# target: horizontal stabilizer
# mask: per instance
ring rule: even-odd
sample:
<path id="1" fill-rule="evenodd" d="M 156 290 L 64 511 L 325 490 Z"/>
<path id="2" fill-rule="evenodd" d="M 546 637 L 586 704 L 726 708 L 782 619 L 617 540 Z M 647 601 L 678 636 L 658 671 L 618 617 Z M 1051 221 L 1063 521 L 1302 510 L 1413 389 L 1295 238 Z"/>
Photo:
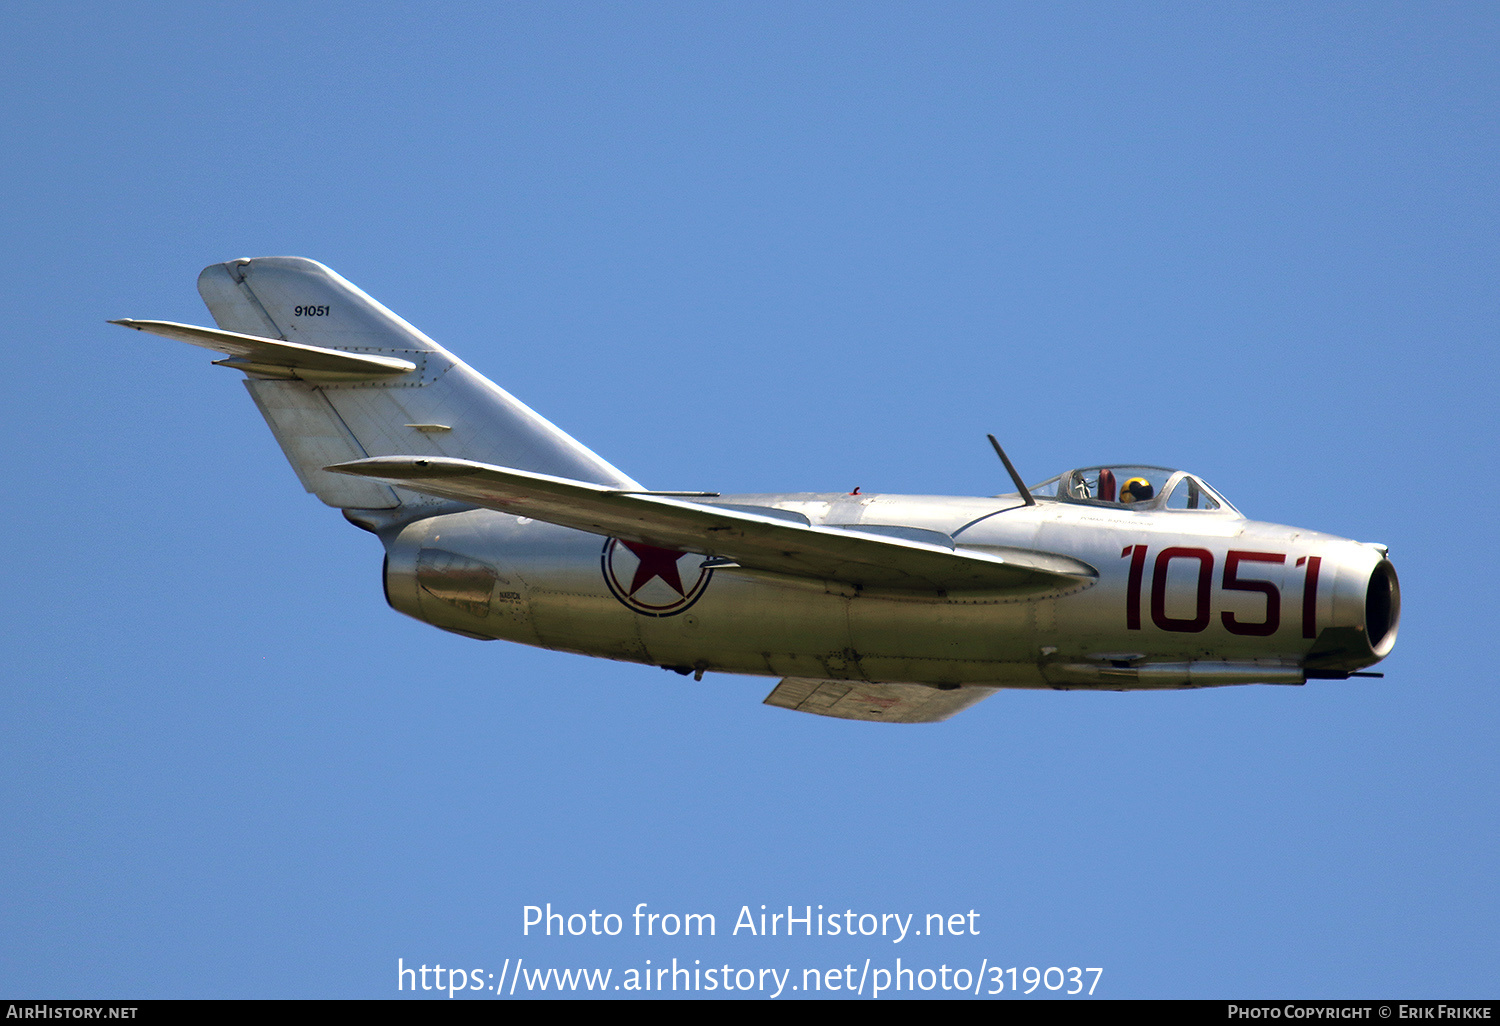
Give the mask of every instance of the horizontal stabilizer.
<path id="1" fill-rule="evenodd" d="M 353 461 L 328 467 L 329 471 L 366 477 L 422 492 L 592 533 L 726 560 L 747 571 L 837 581 L 866 588 L 915 593 L 1037 593 L 1079 588 L 1097 580 L 1097 572 L 1084 562 L 1057 554 L 1021 549 L 979 552 L 846 528 L 811 525 L 737 509 L 657 495 L 635 494 L 588 483 L 454 459 L 393 456 Z"/>
<path id="2" fill-rule="evenodd" d="M 790 677 L 782 680 L 766 698 L 764 704 L 826 716 L 856 720 L 901 723 L 942 722 L 995 693 L 996 688 L 974 686 L 944 689 L 922 684 L 900 683 L 878 683 Z"/>
<path id="3" fill-rule="evenodd" d="M 324 348 L 217 329 L 164 321 L 121 319 L 111 323 L 181 341 L 227 354 L 232 358 L 216 363 L 263 377 L 292 378 L 316 382 L 368 381 L 396 377 L 418 369 L 415 363 L 404 359 Z"/>

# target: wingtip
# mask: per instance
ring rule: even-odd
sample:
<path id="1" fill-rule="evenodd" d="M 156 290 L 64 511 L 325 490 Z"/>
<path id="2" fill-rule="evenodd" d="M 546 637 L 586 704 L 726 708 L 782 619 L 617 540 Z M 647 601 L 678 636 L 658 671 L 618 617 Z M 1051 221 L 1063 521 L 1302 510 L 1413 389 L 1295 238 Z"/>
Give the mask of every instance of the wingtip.
<path id="1" fill-rule="evenodd" d="M 373 457 L 326 466 L 324 470 L 335 473 L 380 478 L 395 479 L 402 476 L 401 471 L 422 473 L 451 472 L 453 468 L 447 465 L 457 461 L 417 456 L 383 456 Z"/>
<path id="2" fill-rule="evenodd" d="M 359 476 L 372 476 L 372 468 L 368 466 L 368 460 L 357 460 L 325 466 L 323 469 L 328 472 Z"/>
<path id="3" fill-rule="evenodd" d="M 113 319 L 107 321 L 107 323 L 140 330 L 137 322 L 131 319 Z"/>

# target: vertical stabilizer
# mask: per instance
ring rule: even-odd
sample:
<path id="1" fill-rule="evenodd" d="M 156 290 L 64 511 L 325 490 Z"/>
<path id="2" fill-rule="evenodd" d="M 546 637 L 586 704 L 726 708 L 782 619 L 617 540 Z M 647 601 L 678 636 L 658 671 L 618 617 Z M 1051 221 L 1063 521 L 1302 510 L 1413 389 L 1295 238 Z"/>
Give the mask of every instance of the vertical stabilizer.
<path id="1" fill-rule="evenodd" d="M 314 383 L 251 374 L 246 385 L 305 487 L 329 505 L 342 508 L 382 508 L 431 502 L 424 496 L 323 471 L 331 463 L 384 455 L 448 456 L 625 489 L 640 488 L 638 484 L 333 271 L 315 261 L 293 257 L 263 257 L 210 265 L 199 275 L 198 289 L 220 329 L 318 347 L 403 359 L 417 365 L 410 373 L 380 380 Z"/>

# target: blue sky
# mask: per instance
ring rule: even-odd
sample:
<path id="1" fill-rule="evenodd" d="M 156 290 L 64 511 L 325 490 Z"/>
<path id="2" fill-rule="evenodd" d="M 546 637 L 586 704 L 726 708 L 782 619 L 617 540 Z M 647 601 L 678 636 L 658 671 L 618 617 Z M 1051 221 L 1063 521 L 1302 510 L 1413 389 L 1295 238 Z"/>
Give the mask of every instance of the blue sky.
<path id="1" fill-rule="evenodd" d="M 389 997 L 403 964 L 644 967 L 646 960 L 824 969 L 846 965 L 1101 967 L 1107 997 L 1494 997 L 1500 960 L 1493 557 L 1496 517 L 1497 9 L 1487 4 L 528 4 L 451 5 L 10 5 L 0 16 L 0 222 L 9 371 L 0 382 L 13 433 L 0 750 L 0 994 L 34 997 Z M 700 683 L 647 668 L 454 637 L 395 614 L 381 599 L 378 543 L 302 492 L 240 384 L 199 350 L 104 325 L 115 316 L 207 322 L 193 279 L 209 262 L 278 253 L 323 260 L 650 488 L 989 494 L 1008 487 L 982 436 L 995 431 L 1028 480 L 1103 460 L 1170 464 L 1196 470 L 1251 516 L 1389 544 L 1404 588 L 1401 638 L 1380 679 L 1160 694 L 1001 693 L 946 725 L 901 729 L 800 716 L 760 705 L 771 681 L 711 675 Z M 980 912 L 980 935 L 889 941 L 728 936 L 741 905 L 905 913 Z M 524 905 L 716 914 L 714 939 L 522 937 Z"/>

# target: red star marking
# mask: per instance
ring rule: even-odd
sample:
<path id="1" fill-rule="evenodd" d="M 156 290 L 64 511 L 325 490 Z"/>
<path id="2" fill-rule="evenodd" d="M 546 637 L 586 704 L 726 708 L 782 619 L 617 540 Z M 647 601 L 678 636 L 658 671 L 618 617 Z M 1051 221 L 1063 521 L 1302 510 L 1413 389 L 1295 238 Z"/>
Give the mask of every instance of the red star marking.
<path id="1" fill-rule="evenodd" d="M 621 541 L 623 545 L 639 558 L 639 563 L 628 592 L 628 596 L 632 596 L 653 578 L 659 578 L 679 594 L 685 597 L 685 593 L 678 570 L 677 562 L 685 553 L 635 542 Z"/>

